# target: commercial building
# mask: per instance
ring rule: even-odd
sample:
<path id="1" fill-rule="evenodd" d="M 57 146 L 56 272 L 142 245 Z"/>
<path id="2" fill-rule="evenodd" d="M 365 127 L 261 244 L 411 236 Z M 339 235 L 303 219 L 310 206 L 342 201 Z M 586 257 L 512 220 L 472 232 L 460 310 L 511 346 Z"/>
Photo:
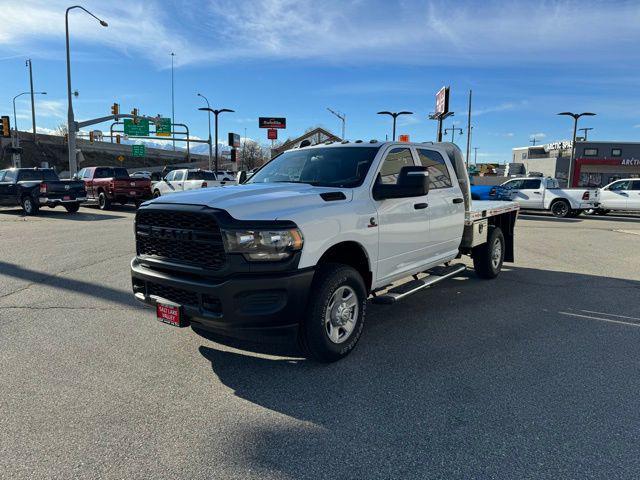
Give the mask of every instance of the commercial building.
<path id="1" fill-rule="evenodd" d="M 576 145 L 575 160 L 573 167 L 573 187 L 586 186 L 601 187 L 620 178 L 640 178 L 640 142 L 577 141 Z M 563 141 L 543 145 L 514 148 L 512 152 L 512 163 L 523 165 L 526 173 L 538 172 L 544 175 L 557 178 L 562 186 L 566 186 L 567 182 L 571 152 L 571 142 Z"/>

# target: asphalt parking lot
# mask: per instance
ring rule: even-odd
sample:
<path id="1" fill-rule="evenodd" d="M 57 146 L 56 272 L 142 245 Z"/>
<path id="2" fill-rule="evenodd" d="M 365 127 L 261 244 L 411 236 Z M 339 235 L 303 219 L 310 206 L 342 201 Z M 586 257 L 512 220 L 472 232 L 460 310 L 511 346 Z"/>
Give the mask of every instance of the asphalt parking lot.
<path id="1" fill-rule="evenodd" d="M 108 212 L 83 207 L 75 216 L 58 210 L 44 210 L 39 217 L 24 218 L 17 209 L 0 209 L 0 478 L 156 478 L 293 479 L 310 478 L 369 479 L 406 478 L 639 478 L 640 470 L 640 217 L 557 219 L 541 215 L 521 215 L 517 229 L 516 259 L 495 282 L 478 280 L 472 271 L 393 306 L 369 305 L 362 342 L 346 360 L 325 366 L 297 358 L 251 353 L 213 343 L 192 333 L 157 322 L 152 311 L 137 304 L 130 293 L 129 262 L 134 252 L 131 208 Z"/>

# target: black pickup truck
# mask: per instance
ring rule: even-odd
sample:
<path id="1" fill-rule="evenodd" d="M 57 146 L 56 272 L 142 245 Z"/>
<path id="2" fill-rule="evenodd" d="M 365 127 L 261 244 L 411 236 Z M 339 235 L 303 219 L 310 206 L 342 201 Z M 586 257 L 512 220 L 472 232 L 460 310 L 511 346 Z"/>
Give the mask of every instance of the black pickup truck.
<path id="1" fill-rule="evenodd" d="M 40 207 L 45 206 L 52 208 L 61 205 L 70 213 L 74 213 L 78 211 L 81 202 L 86 201 L 86 191 L 83 181 L 76 181 L 60 180 L 54 170 L 35 168 L 29 169 L 25 168 L 0 170 L 0 206 L 13 206 L 18 205 L 22 207 L 26 215 L 37 215 Z"/>

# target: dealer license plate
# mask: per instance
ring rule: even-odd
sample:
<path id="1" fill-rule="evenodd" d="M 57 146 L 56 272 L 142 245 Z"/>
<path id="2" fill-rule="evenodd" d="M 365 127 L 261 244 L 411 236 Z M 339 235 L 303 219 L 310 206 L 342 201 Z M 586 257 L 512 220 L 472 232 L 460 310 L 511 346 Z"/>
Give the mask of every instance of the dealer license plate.
<path id="1" fill-rule="evenodd" d="M 63 196 L 63 200 L 71 200 L 71 196 L 67 195 L 65 196 Z"/>
<path id="2" fill-rule="evenodd" d="M 186 326 L 184 321 L 180 306 L 174 304 L 156 303 L 156 309 L 157 317 L 160 321 L 179 327 Z"/>
<path id="3" fill-rule="evenodd" d="M 135 191 L 130 191 L 130 196 L 136 196 L 137 194 L 137 192 Z"/>

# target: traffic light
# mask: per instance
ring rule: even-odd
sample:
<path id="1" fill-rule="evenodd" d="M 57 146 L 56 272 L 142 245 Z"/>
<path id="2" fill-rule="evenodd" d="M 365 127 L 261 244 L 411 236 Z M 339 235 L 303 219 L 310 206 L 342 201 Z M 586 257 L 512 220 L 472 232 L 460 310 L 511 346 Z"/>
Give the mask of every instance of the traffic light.
<path id="1" fill-rule="evenodd" d="M 230 161 L 236 163 L 237 161 L 237 150 L 236 148 L 232 148 L 231 151 L 231 156 Z"/>
<path id="2" fill-rule="evenodd" d="M 3 116 L 2 115 L 1 120 L 0 136 L 7 138 L 11 136 L 10 127 L 10 117 L 8 116 Z"/>
<path id="3" fill-rule="evenodd" d="M 114 115 L 118 115 L 119 113 L 119 104 L 114 102 L 114 103 L 111 108 L 111 113 Z"/>
<path id="4" fill-rule="evenodd" d="M 131 112 L 134 118 L 133 117 L 133 122 L 134 124 L 138 124 L 139 122 L 138 113 L 138 109 L 136 108 L 134 108 Z"/>
<path id="5" fill-rule="evenodd" d="M 89 134 L 89 139 L 90 143 L 94 143 L 95 138 L 94 135 L 94 131 L 90 131 Z"/>
<path id="6" fill-rule="evenodd" d="M 116 137 L 116 143 L 119 144 L 121 143 L 121 135 L 117 134 Z"/>

